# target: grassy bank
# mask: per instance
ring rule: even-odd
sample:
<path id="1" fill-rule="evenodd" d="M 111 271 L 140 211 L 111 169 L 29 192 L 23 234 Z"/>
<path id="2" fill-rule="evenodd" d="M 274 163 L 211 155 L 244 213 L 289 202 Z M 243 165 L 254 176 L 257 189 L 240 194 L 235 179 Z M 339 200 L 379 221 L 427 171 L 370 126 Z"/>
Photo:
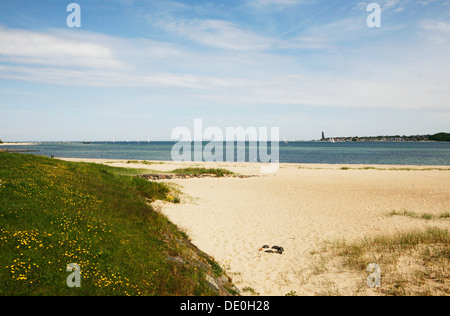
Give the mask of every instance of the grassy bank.
<path id="1" fill-rule="evenodd" d="M 206 274 L 211 274 L 217 264 L 208 256 L 192 246 L 185 235 L 165 217 L 152 209 L 148 202 L 152 200 L 169 200 L 170 188 L 162 183 L 149 182 L 143 179 L 127 176 L 127 169 L 116 168 L 94 164 L 68 162 L 30 155 L 0 153 L 0 295 L 212 295 L 217 293 L 206 279 Z M 81 268 L 81 288 L 69 288 L 65 282 L 70 273 L 65 270 L 69 263 L 78 263 Z"/>

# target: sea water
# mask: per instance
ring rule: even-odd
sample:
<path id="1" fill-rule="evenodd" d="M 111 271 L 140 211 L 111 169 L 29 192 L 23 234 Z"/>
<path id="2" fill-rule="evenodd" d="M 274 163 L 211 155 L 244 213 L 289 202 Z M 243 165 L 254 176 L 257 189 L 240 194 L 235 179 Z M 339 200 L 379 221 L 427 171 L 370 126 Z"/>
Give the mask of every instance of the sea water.
<path id="1" fill-rule="evenodd" d="M 335 143 L 325 142 L 291 142 L 287 143 L 281 142 L 279 146 L 279 163 L 309 163 L 332 164 L 376 164 L 399 165 L 450 165 L 450 142 L 339 142 Z M 45 142 L 29 146 L 1 146 L 2 149 L 25 150 L 30 153 L 49 157 L 70 158 L 145 160 L 172 161 L 171 152 L 175 142 L 94 142 L 87 144 L 80 142 Z M 249 143 L 236 143 L 235 149 L 244 148 L 248 153 L 252 148 Z M 249 161 L 247 154 L 245 161 Z M 234 161 L 238 160 L 236 154 Z"/>

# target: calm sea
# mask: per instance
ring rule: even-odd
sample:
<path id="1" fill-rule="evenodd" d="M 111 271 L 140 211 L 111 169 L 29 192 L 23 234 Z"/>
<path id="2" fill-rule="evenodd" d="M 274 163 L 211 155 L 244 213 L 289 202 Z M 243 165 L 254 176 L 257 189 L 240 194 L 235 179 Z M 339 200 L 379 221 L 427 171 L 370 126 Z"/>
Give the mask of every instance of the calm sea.
<path id="1" fill-rule="evenodd" d="M 338 164 L 375 164 L 418 165 L 450 165 L 450 142 L 351 142 L 339 143 L 317 142 L 292 142 L 279 144 L 280 163 L 315 163 Z M 63 158 L 86 158 L 171 161 L 171 150 L 176 142 L 144 142 L 140 143 L 134 142 L 95 142 L 88 144 L 74 142 L 70 143 L 43 143 L 31 146 L 1 146 L 1 148 L 19 150 L 33 150 L 29 153 L 50 157 L 53 156 Z M 235 147 L 244 146 L 249 151 L 249 144 L 240 144 Z"/>

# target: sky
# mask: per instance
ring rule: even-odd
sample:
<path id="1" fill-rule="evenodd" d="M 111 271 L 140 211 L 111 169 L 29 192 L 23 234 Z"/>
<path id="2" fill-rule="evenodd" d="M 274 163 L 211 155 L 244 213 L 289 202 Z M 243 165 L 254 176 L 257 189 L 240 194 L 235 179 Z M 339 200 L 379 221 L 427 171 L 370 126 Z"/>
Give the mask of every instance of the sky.
<path id="1" fill-rule="evenodd" d="M 350 0 L 218 0 L 214 1 L 128 0 L 0 0 L 0 140 L 9 141 L 156 140 L 170 140 L 171 132 L 178 127 L 193 129 L 194 119 L 203 119 L 203 127 L 279 127 L 281 139 L 296 140 L 320 139 L 323 130 L 327 137 L 348 136 L 409 135 L 449 132 L 450 112 L 450 1 L 434 0 L 384 0 L 372 1 Z M 369 27 L 367 6 L 373 2 L 380 4 L 381 27 Z M 80 27 L 69 27 L 67 6 L 73 2 L 80 6 Z"/>

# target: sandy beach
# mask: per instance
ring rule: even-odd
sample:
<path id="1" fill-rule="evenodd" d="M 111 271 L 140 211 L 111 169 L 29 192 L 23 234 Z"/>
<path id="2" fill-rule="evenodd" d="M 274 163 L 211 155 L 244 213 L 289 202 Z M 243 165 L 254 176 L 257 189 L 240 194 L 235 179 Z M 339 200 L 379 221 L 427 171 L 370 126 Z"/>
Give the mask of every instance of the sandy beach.
<path id="1" fill-rule="evenodd" d="M 10 143 L 0 143 L 0 146 L 29 146 L 38 145 L 38 143 L 26 142 L 12 142 Z"/>
<path id="2" fill-rule="evenodd" d="M 249 289 L 261 295 L 283 295 L 292 292 L 302 295 L 316 295 L 321 293 L 321 287 L 334 275 L 315 277 L 313 252 L 319 250 L 325 242 L 344 239 L 350 241 L 361 238 L 428 227 L 450 228 L 450 220 L 425 220 L 403 216 L 389 216 L 392 211 L 437 214 L 450 211 L 450 166 L 385 166 L 333 165 L 281 164 L 277 174 L 259 175 L 260 165 L 249 163 L 229 163 L 165 162 L 158 164 L 129 164 L 123 161 L 103 160 L 69 159 L 73 161 L 83 161 L 103 163 L 113 166 L 133 168 L 147 168 L 161 173 L 182 167 L 226 168 L 236 173 L 256 176 L 248 178 L 200 178 L 168 180 L 178 186 L 182 193 L 182 204 L 165 203 L 159 208 L 169 219 L 187 232 L 195 245 L 215 258 L 227 271 L 240 290 Z M 258 251 L 262 245 L 279 245 L 286 251 L 281 255 Z M 344 278 L 337 284 L 345 295 L 346 288 L 352 287 L 352 278 Z M 247 290 L 244 295 L 251 295 Z"/>

